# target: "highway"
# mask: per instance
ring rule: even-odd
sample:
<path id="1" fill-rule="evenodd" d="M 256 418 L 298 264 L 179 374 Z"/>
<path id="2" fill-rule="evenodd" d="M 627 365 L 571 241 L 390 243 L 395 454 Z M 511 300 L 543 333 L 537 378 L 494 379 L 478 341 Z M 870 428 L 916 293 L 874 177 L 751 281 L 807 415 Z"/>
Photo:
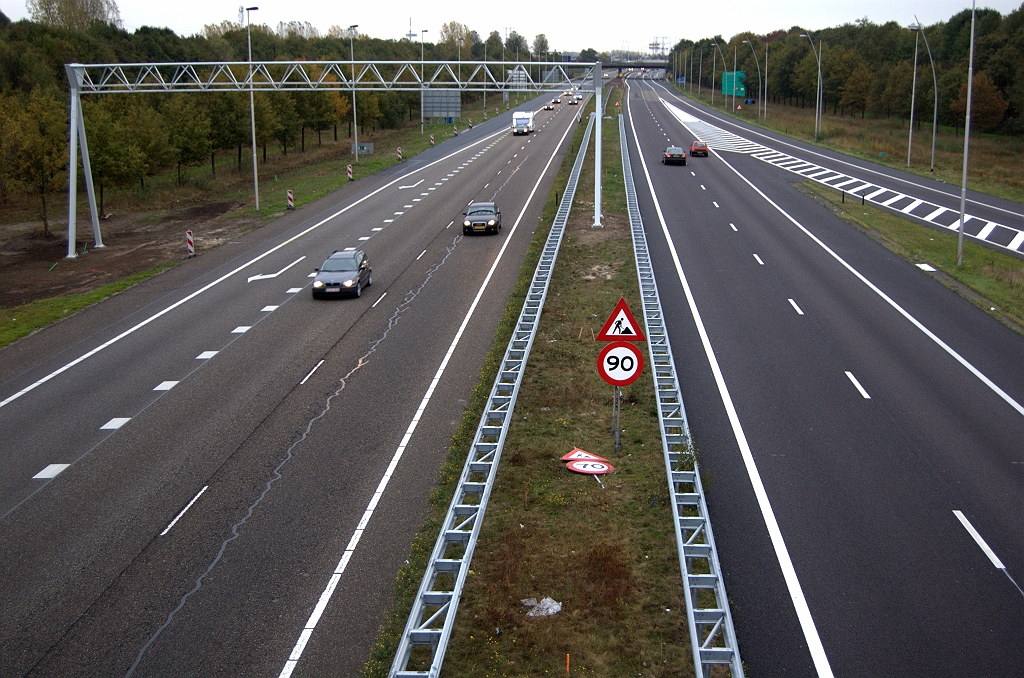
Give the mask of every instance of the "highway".
<path id="1" fill-rule="evenodd" d="M 664 87 L 630 78 L 626 114 L 633 172 L 691 428 L 708 488 L 708 502 L 743 660 L 751 675 L 794 676 L 1018 676 L 1024 674 L 1024 591 L 1024 503 L 1024 339 L 803 195 L 790 184 L 803 178 L 742 153 L 719 151 L 681 167 L 659 164 L 669 143 L 688 148 L 694 138 L 663 103 Z M 976 196 L 980 209 L 1023 210 Z M 686 112 L 717 125 L 725 125 L 692 105 Z M 895 173 L 871 181 L 901 181 Z"/>
<path id="2" fill-rule="evenodd" d="M 537 132 L 524 137 L 509 134 L 510 111 L 377 175 L 359 181 L 0 351 L 0 425 L 4 433 L 0 480 L 0 675 L 278 675 L 286 666 L 297 675 L 355 675 L 367 659 L 413 535 L 422 522 L 436 474 L 471 393 L 576 122 L 577 107 L 537 112 Z M 308 289 L 313 271 L 331 251 L 358 247 L 368 253 L 374 280 L 358 299 L 312 300 Z M 501 235 L 464 237 L 458 222 L 469 201 L 494 199 L 503 211 Z"/>

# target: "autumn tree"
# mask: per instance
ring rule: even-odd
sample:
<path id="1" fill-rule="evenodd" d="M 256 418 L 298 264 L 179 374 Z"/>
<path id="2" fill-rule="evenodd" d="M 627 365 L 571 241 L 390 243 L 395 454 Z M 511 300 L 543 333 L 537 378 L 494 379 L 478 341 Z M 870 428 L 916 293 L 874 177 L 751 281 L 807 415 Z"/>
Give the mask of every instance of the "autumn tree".
<path id="1" fill-rule="evenodd" d="M 91 172 L 99 187 L 99 214 L 105 217 L 104 185 L 125 186 L 135 181 L 144 174 L 146 166 L 146 157 L 136 142 L 132 139 L 124 119 L 117 115 L 116 107 L 110 105 L 108 99 L 98 102 L 85 104 L 84 115 L 87 130 Z"/>
<path id="2" fill-rule="evenodd" d="M 276 114 L 278 126 L 273 136 L 282 145 L 283 155 L 287 154 L 288 145 L 293 144 L 298 137 L 301 124 L 296 110 L 294 101 L 291 94 L 287 92 L 275 92 L 270 95 L 270 102 Z"/>
<path id="3" fill-rule="evenodd" d="M 534 54 L 539 55 L 549 52 L 549 43 L 545 34 L 541 33 L 536 35 L 532 45 Z"/>
<path id="4" fill-rule="evenodd" d="M 23 133 L 24 117 L 22 113 L 22 108 L 18 101 L 12 97 L 0 95 L 0 204 L 6 204 L 10 197 L 11 184 L 16 177 L 17 161 L 23 145 Z"/>
<path id="5" fill-rule="evenodd" d="M 60 27 L 69 30 L 85 30 L 94 21 L 99 21 L 120 27 L 122 24 L 118 7 L 114 0 L 27 0 L 26 4 L 29 14 L 34 21 Z"/>
<path id="6" fill-rule="evenodd" d="M 992 81 L 986 72 L 982 71 L 976 74 L 973 79 L 973 90 L 971 104 L 971 119 L 980 131 L 991 131 L 1001 123 L 1008 107 L 1009 103 Z M 959 97 L 952 104 L 951 109 L 961 122 L 965 119 L 967 92 L 967 86 L 966 81 L 961 88 Z"/>
<path id="7" fill-rule="evenodd" d="M 506 51 L 515 55 L 525 57 L 528 53 L 529 46 L 525 37 L 513 30 L 509 34 L 505 42 L 505 47 Z"/>
<path id="8" fill-rule="evenodd" d="M 37 90 L 31 96 L 25 110 L 23 130 L 23 144 L 19 158 L 19 177 L 37 191 L 41 201 L 41 214 L 45 235 L 49 235 L 47 194 L 55 188 L 67 165 L 68 157 L 67 133 L 69 114 L 64 104 L 53 95 Z"/>
<path id="9" fill-rule="evenodd" d="M 860 109 L 864 118 L 873 86 L 873 77 L 869 68 L 865 64 L 861 63 L 856 66 L 843 86 L 840 104 L 844 109 L 849 108 L 852 116 L 856 110 Z"/>
<path id="10" fill-rule="evenodd" d="M 178 93 L 172 96 L 163 109 L 168 125 L 168 136 L 177 168 L 177 184 L 181 186 L 181 167 L 202 163 L 211 151 L 211 122 L 205 111 L 196 104 L 194 98 L 187 94 Z"/>

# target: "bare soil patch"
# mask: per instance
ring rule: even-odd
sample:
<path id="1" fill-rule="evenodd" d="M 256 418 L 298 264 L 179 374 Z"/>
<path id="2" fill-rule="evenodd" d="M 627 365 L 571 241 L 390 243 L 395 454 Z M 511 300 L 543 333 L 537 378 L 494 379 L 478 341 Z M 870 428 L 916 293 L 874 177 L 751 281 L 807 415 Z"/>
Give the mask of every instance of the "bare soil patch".
<path id="1" fill-rule="evenodd" d="M 105 248 L 93 250 L 91 224 L 86 214 L 79 222 L 76 251 L 80 252 L 76 259 L 67 259 L 67 233 L 43 235 L 38 224 L 16 224 L 0 226 L 0 308 L 6 308 L 45 298 L 87 291 L 98 285 L 123 279 L 156 266 L 182 259 L 187 255 L 186 230 L 193 230 L 197 253 L 231 240 L 246 229 L 259 223 L 256 218 L 231 216 L 231 212 L 241 205 L 234 202 L 217 202 L 173 210 L 154 210 L 113 215 L 100 222 Z"/>

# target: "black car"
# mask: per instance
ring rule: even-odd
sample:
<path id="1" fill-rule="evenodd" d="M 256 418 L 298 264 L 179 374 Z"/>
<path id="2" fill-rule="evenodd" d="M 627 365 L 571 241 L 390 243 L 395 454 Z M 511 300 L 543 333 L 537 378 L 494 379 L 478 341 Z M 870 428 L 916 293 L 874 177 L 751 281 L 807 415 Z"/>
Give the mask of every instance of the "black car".
<path id="1" fill-rule="evenodd" d="M 682 148 L 675 146 L 668 146 L 662 158 L 662 163 L 667 165 L 671 164 L 686 165 L 686 153 Z"/>
<path id="2" fill-rule="evenodd" d="M 349 295 L 357 297 L 361 296 L 362 288 L 372 286 L 372 269 L 364 252 L 360 250 L 353 250 L 340 252 L 336 251 L 330 255 L 318 269 L 312 285 L 312 297 L 317 298 L 333 296 Z"/>
<path id="3" fill-rule="evenodd" d="M 501 213 L 494 202 L 471 203 L 464 214 L 463 232 L 467 235 L 474 233 L 490 233 L 497 234 L 501 228 Z"/>

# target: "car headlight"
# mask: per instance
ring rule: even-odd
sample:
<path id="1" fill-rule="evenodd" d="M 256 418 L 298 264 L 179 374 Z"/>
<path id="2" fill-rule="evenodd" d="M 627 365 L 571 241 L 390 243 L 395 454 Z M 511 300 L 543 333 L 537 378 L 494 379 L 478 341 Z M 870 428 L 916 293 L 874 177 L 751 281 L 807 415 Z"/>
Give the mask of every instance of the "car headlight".
<path id="1" fill-rule="evenodd" d="M 496 224 L 496 220 L 492 219 L 488 221 L 488 225 L 491 226 L 497 225 Z"/>
<path id="2" fill-rule="evenodd" d="M 341 284 L 345 287 L 350 287 L 354 285 L 355 281 L 353 280 L 346 280 Z"/>
<path id="3" fill-rule="evenodd" d="M 465 220 L 467 221 L 464 221 L 464 226 L 467 227 L 471 226 L 471 222 L 469 220 Z"/>
<path id="4" fill-rule="evenodd" d="M 319 289 L 324 287 L 324 282 L 320 280 L 316 280 L 315 282 L 314 280 L 312 287 L 316 289 Z"/>

